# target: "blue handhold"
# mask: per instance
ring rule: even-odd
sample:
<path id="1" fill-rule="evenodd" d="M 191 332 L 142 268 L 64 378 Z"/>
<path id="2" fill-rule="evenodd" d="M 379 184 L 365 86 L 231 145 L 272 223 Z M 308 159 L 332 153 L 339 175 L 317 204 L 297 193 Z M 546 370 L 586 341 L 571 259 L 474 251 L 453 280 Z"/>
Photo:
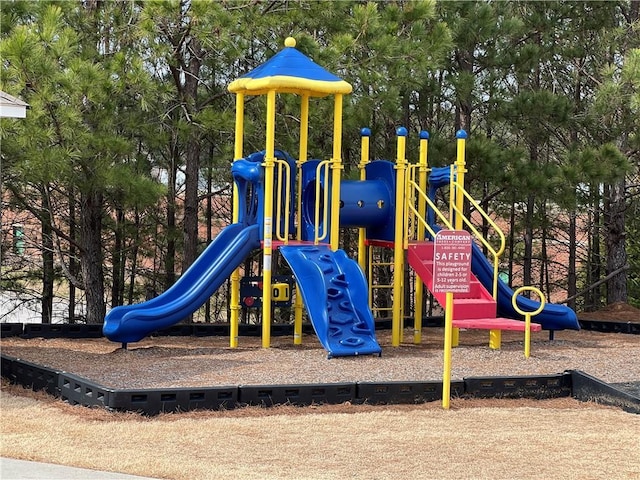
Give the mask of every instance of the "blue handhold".
<path id="1" fill-rule="evenodd" d="M 342 329 L 338 327 L 334 326 L 329 326 L 329 336 L 334 337 L 340 336 L 342 333 Z"/>
<path id="2" fill-rule="evenodd" d="M 351 347 L 355 347 L 360 345 L 364 343 L 364 342 L 361 338 L 355 337 L 349 337 L 339 341 L 341 344 L 347 346 Z"/>
<path id="3" fill-rule="evenodd" d="M 341 310 L 347 311 L 351 311 L 352 309 L 352 305 L 350 301 L 348 300 L 343 300 L 338 305 Z"/>
<path id="4" fill-rule="evenodd" d="M 340 287 L 347 287 L 349 283 L 348 282 L 345 277 L 344 273 L 342 273 L 335 276 L 330 280 L 332 284 L 336 285 Z"/>
<path id="5" fill-rule="evenodd" d="M 330 321 L 332 324 L 343 325 L 352 324 L 354 320 L 354 316 L 349 313 L 336 313 L 331 316 Z"/>
<path id="6" fill-rule="evenodd" d="M 337 288 L 328 288 L 327 291 L 327 297 L 330 299 L 336 299 L 340 298 L 343 294 L 342 290 L 341 290 Z"/>

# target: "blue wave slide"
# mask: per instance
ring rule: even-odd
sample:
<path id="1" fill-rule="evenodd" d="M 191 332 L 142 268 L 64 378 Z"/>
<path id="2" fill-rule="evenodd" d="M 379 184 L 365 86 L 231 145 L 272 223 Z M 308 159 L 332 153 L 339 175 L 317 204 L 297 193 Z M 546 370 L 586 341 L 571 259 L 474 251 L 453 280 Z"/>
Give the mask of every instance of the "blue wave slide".
<path id="1" fill-rule="evenodd" d="M 376 340 L 374 319 L 368 304 L 368 289 L 366 280 L 357 262 L 349 258 L 344 251 L 338 250 L 334 252 L 326 246 L 285 246 L 280 248 L 281 253 L 289 264 L 294 274 L 311 322 L 321 344 L 328 352 L 328 357 L 381 354 L 381 348 Z"/>
<path id="2" fill-rule="evenodd" d="M 194 312 L 217 290 L 253 249 L 260 248 L 260 232 L 259 225 L 246 226 L 240 223 L 235 223 L 224 228 L 216 238 L 184 273 L 174 285 L 157 297 L 142 303 L 115 307 L 106 315 L 102 333 L 111 341 L 124 343 L 139 341 L 154 331 L 168 327 L 178 322 Z"/>
<path id="3" fill-rule="evenodd" d="M 536 316 L 532 317 L 532 321 L 541 325 L 544 330 L 559 330 L 568 329 L 581 330 L 576 314 L 571 308 L 562 305 L 546 303 L 542 311 Z M 493 267 L 479 247 L 473 242 L 472 267 L 472 272 L 490 293 L 493 288 Z M 512 302 L 514 292 L 504 281 L 498 280 L 498 289 L 497 310 L 499 316 L 509 318 L 522 319 L 522 315 L 518 314 L 513 307 Z M 539 308 L 540 303 L 518 294 L 516 302 L 521 311 L 532 312 Z"/>

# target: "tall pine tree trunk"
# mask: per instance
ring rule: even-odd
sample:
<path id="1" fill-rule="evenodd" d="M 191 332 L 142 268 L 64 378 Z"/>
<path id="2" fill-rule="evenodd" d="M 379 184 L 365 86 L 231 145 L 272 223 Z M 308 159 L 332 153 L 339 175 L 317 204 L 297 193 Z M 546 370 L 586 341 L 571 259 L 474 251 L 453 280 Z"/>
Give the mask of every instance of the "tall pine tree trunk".
<path id="1" fill-rule="evenodd" d="M 589 228 L 590 234 L 588 237 L 589 241 L 587 269 L 586 285 L 591 286 L 600 279 L 602 262 L 601 257 L 601 205 L 600 184 L 592 184 L 590 190 L 590 201 L 593 212 L 593 216 L 590 220 Z M 588 291 L 585 295 L 585 307 L 589 310 L 595 310 L 599 308 L 601 303 L 601 288 L 599 286 Z"/>
<path id="2" fill-rule="evenodd" d="M 184 243 L 182 272 L 186 271 L 189 266 L 194 262 L 197 256 L 199 215 L 198 214 L 198 200 L 200 144 L 197 135 L 193 134 L 187 152 L 185 178 L 185 201 L 184 214 L 183 233 Z"/>
<path id="3" fill-rule="evenodd" d="M 69 206 L 69 236 L 70 240 L 69 247 L 69 273 L 75 278 L 77 278 L 79 272 L 79 268 L 76 256 L 77 227 L 76 210 L 76 201 L 74 189 L 71 188 L 68 196 Z M 76 287 L 73 281 L 69 281 L 68 312 L 69 323 L 76 323 Z"/>
<path id="4" fill-rule="evenodd" d="M 177 145 L 177 140 L 173 140 L 176 142 L 172 148 L 170 164 L 168 171 L 167 206 L 167 230 L 166 234 L 167 242 L 166 254 L 164 259 L 165 273 L 164 290 L 170 288 L 175 282 L 175 267 L 176 245 L 176 183 L 178 159 Z"/>
<path id="5" fill-rule="evenodd" d="M 137 261 L 140 244 L 140 231 L 142 227 L 141 222 L 140 213 L 137 205 L 135 208 L 135 231 L 131 253 L 131 268 L 129 280 L 128 301 L 129 304 L 133 304 L 137 271 Z"/>
<path id="6" fill-rule="evenodd" d="M 523 280 L 523 285 L 532 285 L 533 275 L 532 276 L 533 254 L 533 217 L 535 205 L 535 198 L 533 194 L 528 195 L 525 215 L 524 236 Z"/>
<path id="7" fill-rule="evenodd" d="M 51 207 L 49 200 L 48 192 L 43 189 L 42 200 L 41 229 L 42 239 L 42 266 L 43 270 L 42 279 L 42 299 L 41 304 L 42 308 L 41 317 L 42 324 L 52 323 L 53 311 L 54 263 L 53 229 L 51 223 Z"/>
<path id="8" fill-rule="evenodd" d="M 570 308 L 575 310 L 576 306 L 576 301 L 575 296 L 577 292 L 576 254 L 577 246 L 577 234 L 576 209 L 572 208 L 569 212 L 569 247 L 568 270 L 568 280 L 567 293 L 569 298 L 571 298 L 567 304 Z"/>
<path id="9" fill-rule="evenodd" d="M 102 268 L 103 263 L 102 244 L 103 195 L 99 192 L 82 193 L 80 209 L 81 234 L 82 246 L 81 266 L 82 276 L 85 288 L 87 314 L 86 323 L 91 324 L 98 324 L 103 322 L 106 311 L 104 296 L 104 276 Z"/>
<path id="10" fill-rule="evenodd" d="M 114 232 L 114 245 L 112 255 L 112 282 L 111 303 L 112 307 L 122 305 L 123 301 L 123 291 L 124 287 L 123 283 L 124 263 L 123 255 L 124 235 L 124 225 L 125 217 L 123 209 L 120 207 L 116 207 L 116 220 Z"/>
<path id="11" fill-rule="evenodd" d="M 605 218 L 607 255 L 607 262 L 606 273 L 608 275 L 618 270 L 621 270 L 607 282 L 607 304 L 627 301 L 627 272 L 624 268 L 627 263 L 626 245 L 625 236 L 625 210 L 626 206 L 625 195 L 626 181 L 622 179 L 609 187 L 609 195 L 605 204 L 606 211 Z"/>

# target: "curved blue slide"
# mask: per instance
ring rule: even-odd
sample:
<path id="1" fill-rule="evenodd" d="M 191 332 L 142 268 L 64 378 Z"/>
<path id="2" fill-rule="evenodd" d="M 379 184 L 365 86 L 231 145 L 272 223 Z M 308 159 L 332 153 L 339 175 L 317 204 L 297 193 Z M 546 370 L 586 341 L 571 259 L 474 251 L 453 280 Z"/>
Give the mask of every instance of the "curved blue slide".
<path id="1" fill-rule="evenodd" d="M 531 321 L 541 325 L 544 330 L 559 330 L 568 329 L 581 330 L 576 314 L 571 308 L 562 305 L 546 303 L 541 313 L 533 317 Z M 493 288 L 493 267 L 477 245 L 473 242 L 472 267 L 472 272 L 490 293 Z M 512 302 L 514 292 L 504 281 L 498 280 L 498 292 L 497 307 L 498 315 L 507 318 L 522 319 L 522 315 L 518 314 L 513 307 Z M 531 312 L 539 308 L 540 303 L 523 296 L 518 295 L 516 302 L 521 311 Z"/>
<path id="2" fill-rule="evenodd" d="M 106 315 L 102 333 L 111 341 L 124 343 L 135 342 L 140 340 L 157 330 L 169 327 L 195 312 L 224 282 L 253 249 L 260 248 L 260 234 L 259 225 L 247 226 L 239 222 L 226 227 L 183 274 L 174 285 L 157 297 L 142 303 L 115 307 Z"/>
<path id="3" fill-rule="evenodd" d="M 381 353 L 381 348 L 376 340 L 374 319 L 368 305 L 368 289 L 366 280 L 357 262 L 349 258 L 343 250 L 333 251 L 326 246 L 282 246 L 280 251 L 292 269 L 318 339 L 329 354 L 329 358 L 339 356 L 350 356 Z"/>

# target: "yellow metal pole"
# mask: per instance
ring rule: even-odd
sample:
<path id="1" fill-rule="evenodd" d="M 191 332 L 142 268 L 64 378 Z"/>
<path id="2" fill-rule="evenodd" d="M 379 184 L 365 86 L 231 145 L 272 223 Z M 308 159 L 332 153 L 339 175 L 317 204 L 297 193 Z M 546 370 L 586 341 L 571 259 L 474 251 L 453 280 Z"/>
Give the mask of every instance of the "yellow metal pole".
<path id="1" fill-rule="evenodd" d="M 452 329 L 453 307 L 453 293 L 447 291 L 446 296 L 445 321 L 444 344 L 443 386 L 442 401 L 442 407 L 449 410 L 450 404 L 451 365 L 452 345 Z"/>
<path id="2" fill-rule="evenodd" d="M 457 187 L 455 193 L 450 191 L 451 202 L 455 196 L 455 203 L 456 207 L 455 214 L 455 230 L 463 230 L 463 219 L 464 197 L 463 192 L 465 184 L 465 179 L 466 167 L 465 156 L 467 133 L 462 129 L 456 132 L 457 146 L 457 151 L 456 166 L 455 170 Z M 451 344 L 458 347 L 459 341 L 459 329 L 452 329 L 452 337 Z M 450 218 L 453 213 L 453 207 L 450 210 Z"/>
<path id="3" fill-rule="evenodd" d="M 414 319 L 414 344 L 420 344 L 422 339 L 421 330 L 422 332 L 424 284 L 416 274 L 415 306 Z M 423 192 L 427 192 L 427 182 L 428 166 L 427 157 L 429 133 L 426 131 L 420 131 L 420 140 L 418 185 Z M 418 196 L 418 214 L 423 220 L 426 216 L 426 201 L 422 196 Z M 421 242 L 425 237 L 425 230 L 420 221 L 416 222 L 417 235 L 416 239 Z"/>
<path id="4" fill-rule="evenodd" d="M 266 144 L 264 161 L 265 173 L 264 227 L 263 272 L 263 293 L 262 320 L 262 348 L 270 348 L 270 342 L 272 310 L 272 264 L 273 212 L 274 174 L 275 156 L 275 126 L 276 92 L 271 89 L 267 94 Z"/>
<path id="5" fill-rule="evenodd" d="M 460 130 L 456 133 L 457 143 L 457 151 L 456 168 L 458 189 L 455 193 L 456 209 L 457 209 L 455 221 L 455 229 L 460 230 L 463 228 L 463 220 L 462 215 L 464 204 L 464 196 L 462 192 L 465 186 L 465 177 L 466 169 L 465 154 L 467 134 L 464 130 Z"/>
<path id="6" fill-rule="evenodd" d="M 230 322 L 230 348 L 238 348 L 239 319 L 240 309 L 240 272 L 238 268 L 231 274 Z M 234 148 L 234 161 L 242 158 L 243 152 L 243 135 L 244 129 L 243 125 L 244 115 L 244 94 L 238 93 L 236 97 L 235 139 Z M 232 222 L 235 223 L 239 220 L 239 201 L 237 188 L 234 181 L 233 190 L 233 201 Z"/>
<path id="7" fill-rule="evenodd" d="M 403 127 L 399 127 L 396 132 L 397 138 L 396 181 L 394 247 L 393 295 L 392 340 L 392 346 L 399 346 L 402 340 L 403 320 L 403 302 L 404 266 L 404 205 L 405 201 L 406 145 L 407 130 Z"/>
<path id="8" fill-rule="evenodd" d="M 366 171 L 365 169 L 370 160 L 369 155 L 370 138 L 371 132 L 369 128 L 362 128 L 360 132 L 361 136 L 361 160 L 358 166 L 360 173 L 360 180 L 362 181 L 366 180 Z M 365 244 L 366 234 L 366 228 L 359 228 L 358 233 L 359 234 L 358 241 L 358 262 L 363 272 L 366 272 L 366 261 L 367 253 Z M 372 281 L 369 277 L 368 282 Z"/>
<path id="9" fill-rule="evenodd" d="M 298 176 L 297 181 L 297 216 L 298 222 L 296 236 L 297 241 L 302 239 L 302 181 L 302 165 L 307 161 L 308 149 L 308 133 L 309 111 L 309 94 L 304 94 L 301 98 L 300 144 L 299 157 L 297 167 Z M 298 287 L 294 305 L 294 344 L 298 345 L 302 343 L 302 327 L 303 305 L 302 296 L 299 294 L 300 290 Z"/>
<path id="10" fill-rule="evenodd" d="M 331 194 L 330 245 L 332 250 L 335 251 L 339 248 L 340 185 L 342 165 L 341 156 L 342 132 L 342 120 L 343 98 L 342 94 L 335 94 L 334 111 L 333 149 L 331 166 L 332 176 Z"/>
<path id="11" fill-rule="evenodd" d="M 296 236 L 297 241 L 302 239 L 302 221 L 300 221 L 302 213 L 302 201 L 301 197 L 302 181 L 302 165 L 307 161 L 308 151 L 308 138 L 309 116 L 309 94 L 304 94 L 301 98 L 300 138 L 299 155 L 297 166 L 298 177 L 297 182 L 298 197 L 297 198 L 297 210 L 298 222 Z"/>

